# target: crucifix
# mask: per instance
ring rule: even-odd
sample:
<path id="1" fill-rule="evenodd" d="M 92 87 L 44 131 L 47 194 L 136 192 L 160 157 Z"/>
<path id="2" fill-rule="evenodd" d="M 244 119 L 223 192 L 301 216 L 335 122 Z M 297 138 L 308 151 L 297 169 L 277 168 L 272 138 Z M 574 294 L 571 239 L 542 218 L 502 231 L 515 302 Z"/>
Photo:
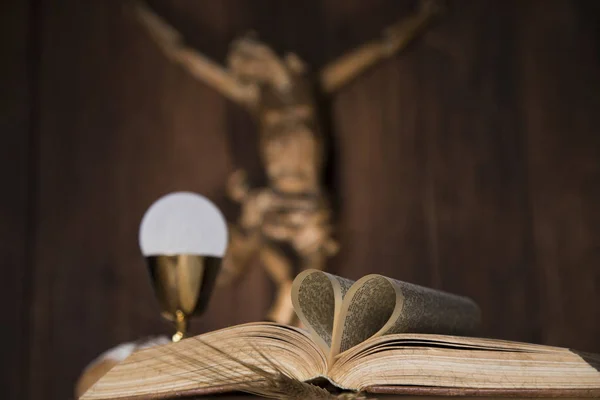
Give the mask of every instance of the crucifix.
<path id="1" fill-rule="evenodd" d="M 332 213 L 322 180 L 324 160 L 323 126 L 316 100 L 323 96 L 331 96 L 370 67 L 402 50 L 423 31 L 442 9 L 439 1 L 421 0 L 417 10 L 386 29 L 380 39 L 364 43 L 330 63 L 315 74 L 310 74 L 306 64 L 296 53 L 289 52 L 281 57 L 253 34 L 241 36 L 231 44 L 225 66 L 219 64 L 187 45 L 178 31 L 143 3 L 138 3 L 134 9 L 135 15 L 168 59 L 184 68 L 195 78 L 214 89 L 249 112 L 258 128 L 260 157 L 268 180 L 266 187 L 251 188 L 244 170 L 237 170 L 230 176 L 227 186 L 228 195 L 241 205 L 241 214 L 236 224 L 230 224 L 230 242 L 217 285 L 224 286 L 239 278 L 252 259 L 258 258 L 276 286 L 276 296 L 266 319 L 281 323 L 293 324 L 297 323 L 292 307 L 290 294 L 292 279 L 301 269 L 324 269 L 327 258 L 337 253 L 338 244 L 333 237 Z M 292 256 L 282 249 L 291 248 Z"/>

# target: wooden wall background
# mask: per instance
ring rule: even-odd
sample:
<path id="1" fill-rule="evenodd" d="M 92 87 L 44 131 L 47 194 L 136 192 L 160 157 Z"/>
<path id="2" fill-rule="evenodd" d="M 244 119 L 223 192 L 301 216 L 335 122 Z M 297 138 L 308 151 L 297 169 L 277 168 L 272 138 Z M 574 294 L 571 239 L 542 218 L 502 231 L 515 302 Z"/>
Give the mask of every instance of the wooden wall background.
<path id="1" fill-rule="evenodd" d="M 334 146 L 331 182 L 339 201 L 339 234 L 343 250 L 330 265 L 330 271 L 354 278 L 371 271 L 471 296 L 483 306 L 485 335 L 600 351 L 600 40 L 598 3 L 593 1 L 541 0 L 514 1 L 454 0 L 446 18 L 408 51 L 375 67 L 331 100 Z M 256 134 L 246 114 L 166 60 L 117 2 L 13 0 L 2 2 L 1 38 L 3 51 L 0 129 L 2 133 L 0 217 L 2 328 L 1 387 L 3 399 L 63 399 L 71 397 L 73 384 L 83 366 L 99 353 L 123 341 L 170 330 L 160 319 L 137 245 L 137 228 L 144 210 L 159 196 L 173 190 L 193 190 L 211 197 L 233 218 L 236 210 L 224 198 L 223 182 L 235 166 L 247 167 L 255 177 L 261 176 L 255 152 Z M 392 0 L 315 0 L 291 3 L 272 0 L 164 1 L 152 3 L 208 55 L 223 61 L 229 40 L 253 27 L 279 51 L 295 50 L 317 68 L 360 42 L 378 36 L 380 29 L 407 11 L 413 2 Z M 261 269 L 256 267 L 234 291 L 216 293 L 207 316 L 193 324 L 197 333 L 263 317 L 273 290 Z"/>

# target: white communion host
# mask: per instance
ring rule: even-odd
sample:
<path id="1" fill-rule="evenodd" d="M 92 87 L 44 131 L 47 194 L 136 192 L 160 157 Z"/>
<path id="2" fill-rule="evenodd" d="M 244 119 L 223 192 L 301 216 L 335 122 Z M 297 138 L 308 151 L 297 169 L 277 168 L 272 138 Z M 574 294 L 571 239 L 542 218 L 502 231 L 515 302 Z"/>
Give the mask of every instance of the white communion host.
<path id="1" fill-rule="evenodd" d="M 220 210 L 209 200 L 203 196 L 190 192 L 174 192 L 161 197 L 152 204 L 146 212 L 140 225 L 139 238 L 139 243 L 142 254 L 146 257 L 152 256 L 186 254 L 219 257 L 223 257 L 227 247 L 228 237 L 227 224 Z"/>

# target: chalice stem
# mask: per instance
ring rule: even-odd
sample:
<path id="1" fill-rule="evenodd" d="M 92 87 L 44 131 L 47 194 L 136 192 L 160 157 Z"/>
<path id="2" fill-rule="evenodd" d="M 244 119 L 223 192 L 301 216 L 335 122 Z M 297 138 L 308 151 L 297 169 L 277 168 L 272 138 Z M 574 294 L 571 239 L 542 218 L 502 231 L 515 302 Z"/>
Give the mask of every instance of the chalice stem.
<path id="1" fill-rule="evenodd" d="M 188 321 L 185 315 L 181 310 L 177 310 L 175 316 L 176 316 L 175 323 L 176 329 L 176 333 L 172 337 L 172 342 L 178 342 L 186 336 L 188 325 Z"/>

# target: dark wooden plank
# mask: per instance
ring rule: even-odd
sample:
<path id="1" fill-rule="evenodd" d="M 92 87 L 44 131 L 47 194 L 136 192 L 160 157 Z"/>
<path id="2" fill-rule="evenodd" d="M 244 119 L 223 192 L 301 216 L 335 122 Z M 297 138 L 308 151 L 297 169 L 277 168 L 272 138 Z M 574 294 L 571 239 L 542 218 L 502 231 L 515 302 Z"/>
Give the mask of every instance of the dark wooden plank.
<path id="1" fill-rule="evenodd" d="M 431 285 L 434 280 L 430 253 L 425 203 L 424 138 L 418 130 L 419 106 L 414 100 L 419 90 L 414 77 L 419 67 L 415 44 L 407 51 L 381 62 L 336 94 L 333 101 L 333 141 L 335 148 L 335 177 L 333 189 L 339 201 L 338 219 L 341 251 L 330 267 L 332 271 L 356 279 L 367 273 L 380 273 L 425 285 Z M 362 40 L 378 37 L 385 25 L 406 15 L 406 3 L 400 2 L 377 8 L 369 2 L 326 2 L 327 48 L 332 53 L 358 46 Z M 338 30 L 351 28 L 354 34 L 349 37 L 340 35 Z M 371 18 L 379 20 L 378 30 L 374 33 Z M 374 17 L 362 20 L 361 15 L 368 14 Z"/>
<path id="2" fill-rule="evenodd" d="M 513 20 L 514 8 L 512 2 L 466 1 L 453 3 L 446 20 L 427 38 L 420 65 L 418 102 L 422 111 L 418 129 L 427 139 L 427 166 L 429 225 L 432 248 L 439 277 L 438 286 L 442 289 L 470 296 L 481 305 L 483 316 L 482 335 L 533 342 L 539 340 L 539 327 L 533 317 L 537 312 L 537 287 L 532 264 L 530 245 L 530 220 L 520 118 L 516 102 L 518 94 L 517 65 L 513 59 L 516 43 Z"/>
<path id="3" fill-rule="evenodd" d="M 3 309 L 0 338 L 4 346 L 0 360 L 0 385 L 3 398 L 10 400 L 22 398 L 26 375 L 28 346 L 26 325 L 28 321 L 28 296 L 30 269 L 29 245 L 33 226 L 30 190 L 31 134 L 32 127 L 30 122 L 33 84 L 32 79 L 33 66 L 32 51 L 33 40 L 30 21 L 31 13 L 31 5 L 29 1 L 15 1 L 4 1 L 0 7 L 0 46 L 3 56 L 0 66 L 0 129 L 2 141 L 0 148 L 0 181 L 2 185 L 0 200 L 0 254 L 2 254 L 0 300 Z"/>
<path id="4" fill-rule="evenodd" d="M 600 210 L 600 136 L 597 131 L 600 121 L 600 62 L 598 58 L 599 38 L 597 24 L 598 13 L 589 13 L 588 8 L 579 8 L 585 2 L 546 2 L 536 1 L 524 4 L 520 10 L 523 41 L 519 53 L 522 70 L 523 93 L 522 106 L 526 111 L 524 123 L 527 131 L 527 149 L 538 278 L 541 286 L 541 317 L 544 328 L 542 340 L 547 343 L 573 347 L 590 351 L 600 351 L 600 321 L 597 317 L 600 305 Z M 538 13 L 542 6 L 545 12 Z"/>

